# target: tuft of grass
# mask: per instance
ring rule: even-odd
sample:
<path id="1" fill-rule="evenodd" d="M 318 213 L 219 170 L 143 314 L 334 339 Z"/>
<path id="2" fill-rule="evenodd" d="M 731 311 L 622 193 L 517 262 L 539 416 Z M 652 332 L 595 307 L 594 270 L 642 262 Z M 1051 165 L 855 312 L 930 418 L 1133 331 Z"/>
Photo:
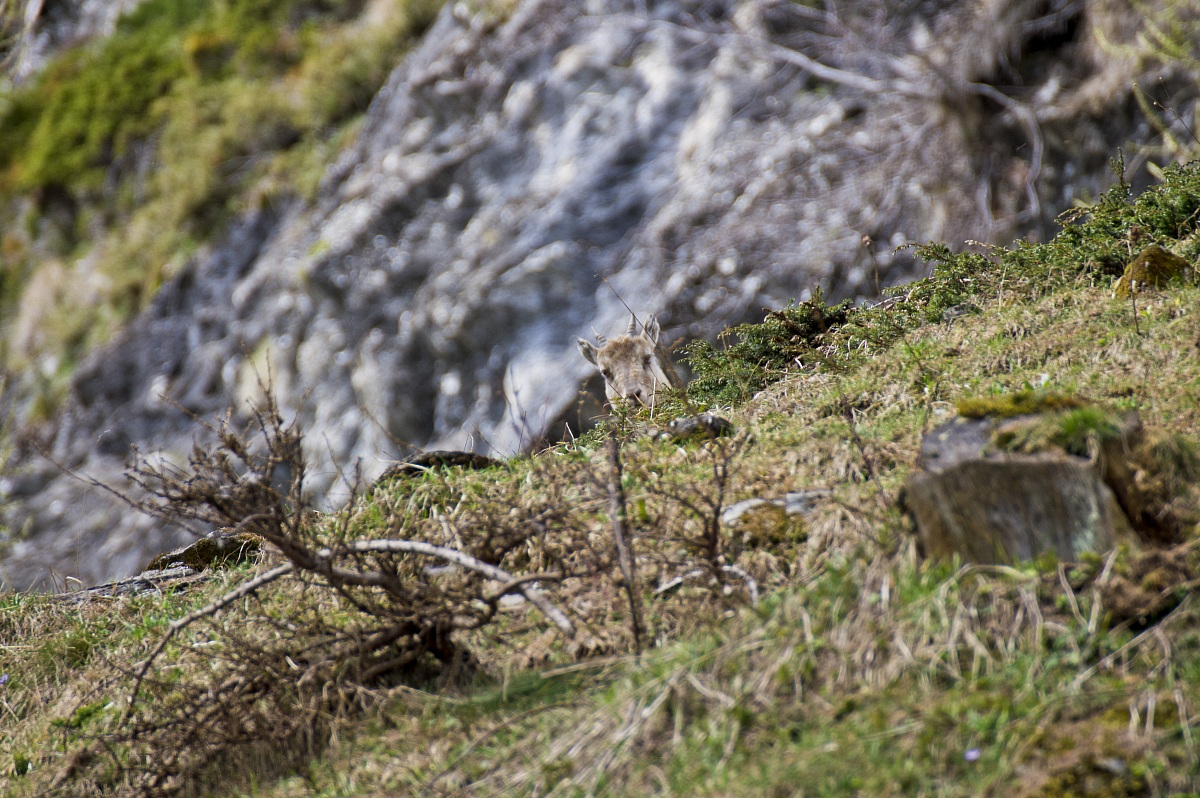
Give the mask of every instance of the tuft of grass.
<path id="1" fill-rule="evenodd" d="M 1022 423 L 1008 424 L 997 430 L 994 437 L 996 445 L 1005 451 L 1030 453 L 1044 451 L 1052 446 L 1074 456 L 1088 457 L 1095 445 L 1117 437 L 1120 432 L 1120 422 L 1108 411 L 1092 405 L 1084 405 L 1065 410 L 1046 409 L 1030 411 L 1034 414 Z"/>
<path id="2" fill-rule="evenodd" d="M 1102 409 L 1095 407 L 1084 407 L 1064 412 L 1057 421 L 1057 427 L 1052 439 L 1053 443 L 1069 453 L 1085 457 L 1089 451 L 1090 442 L 1108 440 L 1116 437 L 1121 429 L 1118 421 Z"/>

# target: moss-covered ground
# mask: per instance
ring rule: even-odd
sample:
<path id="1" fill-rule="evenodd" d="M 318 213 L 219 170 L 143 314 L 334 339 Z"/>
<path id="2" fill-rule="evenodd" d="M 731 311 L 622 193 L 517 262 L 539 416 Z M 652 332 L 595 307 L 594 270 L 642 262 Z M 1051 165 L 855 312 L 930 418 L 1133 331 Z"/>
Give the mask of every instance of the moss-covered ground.
<path id="1" fill-rule="evenodd" d="M 1200 569 L 1191 526 L 1182 547 L 1151 562 L 1129 547 L 1073 564 L 1044 559 L 1012 567 L 924 561 L 896 501 L 925 431 L 966 407 L 1005 406 L 1039 397 L 1071 412 L 1074 396 L 1113 410 L 1138 410 L 1153 445 L 1178 462 L 1177 504 L 1194 511 L 1200 429 L 1200 288 L 1188 274 L 1160 287 L 1117 297 L 1112 285 L 1143 245 L 1159 244 L 1195 265 L 1200 255 L 1200 167 L 1169 169 L 1164 185 L 1135 199 L 1120 185 L 1089 213 L 1074 213 L 1055 240 L 958 255 L 943 247 L 924 247 L 934 271 L 885 307 L 833 309 L 806 302 L 730 334 L 726 348 L 695 347 L 690 404 L 720 409 L 740 430 L 734 438 L 678 444 L 642 434 L 663 418 L 619 418 L 628 527 L 640 575 L 643 652 L 636 655 L 622 582 L 602 580 L 552 592 L 589 631 L 589 645 L 569 651 L 560 632 L 525 604 L 476 631 L 458 633 L 470 667 L 446 664 L 364 687 L 332 671 L 326 690 L 354 692 L 295 733 L 310 648 L 297 637 L 319 617 L 325 630 L 361 626 L 357 608 L 330 591 L 281 580 L 182 631 L 164 651 L 147 690 L 169 706 L 175 692 L 207 696 L 215 707 L 230 682 L 226 654 L 260 647 L 282 664 L 248 704 L 255 717 L 182 791 L 205 796 L 591 795 L 1138 796 L 1194 794 L 1200 790 L 1200 607 L 1194 594 Z M 122 734 L 133 674 L 172 622 L 276 561 L 221 571 L 199 590 L 75 605 L 48 596 L 0 596 L 0 794 L 7 796 L 155 794 L 139 780 L 181 749 L 224 746 L 211 727 L 183 722 L 176 737 L 155 728 L 152 744 Z M 448 471 L 386 483 L 343 512 L 316 518 L 309 533 L 317 539 L 443 536 L 464 545 L 540 525 L 537 545 L 502 562 L 513 569 L 569 534 L 605 550 L 612 535 L 605 436 L 601 432 L 476 473 Z M 732 520 L 720 512 L 734 502 L 828 488 L 809 513 L 790 516 L 765 505 Z M 700 562 L 733 566 L 721 585 L 699 577 L 657 594 L 656 589 Z M 1159 601 L 1141 616 L 1121 603 L 1139 590 Z M 160 710 L 142 702 L 143 719 Z"/>

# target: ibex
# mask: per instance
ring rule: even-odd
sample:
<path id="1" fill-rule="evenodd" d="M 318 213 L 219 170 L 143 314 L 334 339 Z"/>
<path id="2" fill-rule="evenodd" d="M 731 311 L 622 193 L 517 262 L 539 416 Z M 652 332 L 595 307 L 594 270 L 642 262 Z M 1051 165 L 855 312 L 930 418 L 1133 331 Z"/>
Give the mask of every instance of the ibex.
<path id="1" fill-rule="evenodd" d="M 639 333 L 637 319 L 632 317 L 625 333 L 608 340 L 597 334 L 597 346 L 582 338 L 578 339 L 579 350 L 587 360 L 597 367 L 605 381 L 606 396 L 611 404 L 622 400 L 650 407 L 657 392 L 678 385 L 678 376 L 671 379 L 668 375 L 674 375 L 674 369 L 660 358 L 657 346 L 660 329 L 656 316 L 650 315 Z"/>

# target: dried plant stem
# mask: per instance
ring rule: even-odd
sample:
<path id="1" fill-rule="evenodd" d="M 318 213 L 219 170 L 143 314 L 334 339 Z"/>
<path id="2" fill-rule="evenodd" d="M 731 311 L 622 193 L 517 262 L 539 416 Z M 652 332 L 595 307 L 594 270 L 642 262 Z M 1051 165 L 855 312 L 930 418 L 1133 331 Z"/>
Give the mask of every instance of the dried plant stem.
<path id="1" fill-rule="evenodd" d="M 1138 315 L 1138 310 L 1136 302 L 1138 284 L 1136 280 L 1130 282 L 1130 296 L 1132 311 L 1132 315 L 1135 328 L 1135 333 L 1138 337 L 1142 337 Z"/>
<path id="2" fill-rule="evenodd" d="M 851 439 L 855 445 L 863 461 L 869 479 L 876 485 L 877 493 L 881 506 L 885 509 L 893 504 L 893 500 L 889 498 L 883 486 L 877 471 L 875 464 L 868 451 L 865 443 L 857 432 L 854 414 L 852 409 L 846 408 L 844 413 L 848 426 Z"/>
<path id="3" fill-rule="evenodd" d="M 622 481 L 622 467 L 620 457 L 620 447 L 615 428 L 610 433 L 608 441 L 608 452 L 610 464 L 609 479 L 607 487 L 610 507 L 610 516 L 618 558 L 618 562 L 624 577 L 624 586 L 629 602 L 631 616 L 630 620 L 636 654 L 641 654 L 643 626 L 641 615 L 640 592 L 636 572 L 636 561 L 628 540 L 626 504 Z"/>
<path id="4" fill-rule="evenodd" d="M 1079 689 L 1093 675 L 1111 664 L 1129 651 L 1136 648 L 1152 636 L 1183 608 L 1188 604 L 1189 595 L 1177 606 L 1161 619 L 1157 625 L 1142 632 L 1119 648 L 1079 674 L 1070 684 L 1070 690 L 1074 691 Z"/>
<path id="5" fill-rule="evenodd" d="M 418 541 L 396 540 L 369 540 L 349 543 L 345 548 L 355 553 L 374 552 L 395 552 L 420 554 L 439 558 L 484 575 L 489 578 L 503 583 L 502 589 L 493 595 L 496 600 L 510 592 L 519 592 L 561 630 L 568 635 L 574 635 L 574 628 L 569 618 L 540 591 L 529 583 L 534 577 L 549 580 L 562 577 L 554 573 L 517 577 L 500 568 L 481 561 L 463 552 Z"/>
<path id="6" fill-rule="evenodd" d="M 139 667 L 129 697 L 123 722 L 129 718 L 145 678 L 157 657 L 161 654 L 174 635 L 194 622 L 213 615 L 238 600 L 252 593 L 256 590 L 292 572 L 295 568 L 290 562 L 270 570 L 238 586 L 204 607 L 194 611 L 172 622 L 169 626 L 167 632 Z"/>

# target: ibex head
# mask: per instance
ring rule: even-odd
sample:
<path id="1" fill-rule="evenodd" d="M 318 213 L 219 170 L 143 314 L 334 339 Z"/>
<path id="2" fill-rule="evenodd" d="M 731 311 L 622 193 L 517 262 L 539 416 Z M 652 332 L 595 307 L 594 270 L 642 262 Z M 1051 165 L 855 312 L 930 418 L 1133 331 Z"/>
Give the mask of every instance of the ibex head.
<path id="1" fill-rule="evenodd" d="M 639 333 L 636 319 L 632 317 L 625 333 L 608 340 L 597 334 L 597 346 L 582 338 L 578 339 L 579 350 L 587 360 L 596 366 L 605 380 L 606 395 L 611 403 L 622 401 L 650 406 L 656 392 L 670 385 L 657 353 L 656 346 L 661 329 L 656 318 L 652 315 L 646 319 Z"/>

